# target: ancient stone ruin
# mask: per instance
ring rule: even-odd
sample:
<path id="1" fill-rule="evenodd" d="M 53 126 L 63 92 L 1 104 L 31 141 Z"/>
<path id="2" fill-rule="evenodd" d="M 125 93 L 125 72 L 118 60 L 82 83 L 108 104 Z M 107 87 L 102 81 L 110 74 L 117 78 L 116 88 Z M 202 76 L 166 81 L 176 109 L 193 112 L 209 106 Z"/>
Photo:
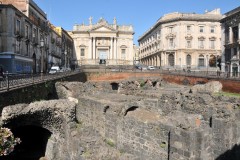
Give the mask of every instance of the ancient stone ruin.
<path id="1" fill-rule="evenodd" d="M 5 107 L 2 114 L 3 125 L 13 128 L 29 125 L 41 127 L 49 131 L 49 134 L 45 144 L 45 153 L 41 155 L 50 160 L 71 160 L 102 160 L 106 159 L 117 160 L 211 160 L 215 159 L 220 160 L 235 160 L 240 158 L 238 145 L 240 141 L 240 127 L 239 123 L 240 111 L 240 100 L 236 98 L 232 98 L 214 95 L 214 92 L 219 92 L 222 86 L 217 82 L 192 87 L 170 84 L 160 79 L 129 79 L 131 80 L 106 82 L 60 82 L 56 83 L 57 92 L 59 100 L 44 101 L 27 104 L 21 104 Z"/>

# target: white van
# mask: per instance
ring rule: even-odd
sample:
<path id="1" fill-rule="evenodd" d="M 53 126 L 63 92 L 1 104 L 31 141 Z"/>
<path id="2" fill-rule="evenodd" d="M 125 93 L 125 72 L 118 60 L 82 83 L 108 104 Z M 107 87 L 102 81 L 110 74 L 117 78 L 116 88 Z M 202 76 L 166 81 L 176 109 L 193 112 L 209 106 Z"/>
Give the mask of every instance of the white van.
<path id="1" fill-rule="evenodd" d="M 52 66 L 49 72 L 50 74 L 54 74 L 58 72 L 60 72 L 60 67 L 58 66 Z"/>

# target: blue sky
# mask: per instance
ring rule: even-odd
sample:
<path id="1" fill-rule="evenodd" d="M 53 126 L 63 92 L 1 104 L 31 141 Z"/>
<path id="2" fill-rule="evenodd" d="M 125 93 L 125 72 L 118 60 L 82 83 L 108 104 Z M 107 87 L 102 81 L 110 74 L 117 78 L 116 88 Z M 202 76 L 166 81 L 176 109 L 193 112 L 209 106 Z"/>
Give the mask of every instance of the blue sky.
<path id="1" fill-rule="evenodd" d="M 81 24 L 83 23 L 88 24 L 88 20 L 91 15 L 93 18 L 93 23 L 95 23 L 102 17 L 112 24 L 113 22 L 113 18 L 116 17 L 118 24 L 123 25 L 133 25 L 135 33 L 134 38 L 134 43 L 138 45 L 137 41 L 139 37 L 153 25 L 159 18 L 168 13 L 175 12 L 191 13 L 193 12 L 202 14 L 206 10 L 212 10 L 216 8 L 220 8 L 222 14 L 240 6 L 240 0 L 66 0 L 34 0 L 43 11 L 47 13 L 49 21 L 56 26 L 60 26 L 69 31 L 72 30 L 74 24 Z"/>

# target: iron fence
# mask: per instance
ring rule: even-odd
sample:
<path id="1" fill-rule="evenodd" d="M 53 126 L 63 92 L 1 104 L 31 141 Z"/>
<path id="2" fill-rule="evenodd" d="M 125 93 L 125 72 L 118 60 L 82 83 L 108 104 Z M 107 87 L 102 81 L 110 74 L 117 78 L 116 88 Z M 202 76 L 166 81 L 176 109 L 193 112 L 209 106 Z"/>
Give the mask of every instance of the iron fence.
<path id="1" fill-rule="evenodd" d="M 160 69 L 158 68 L 154 70 L 140 70 L 132 66 L 124 66 L 118 65 L 120 66 L 108 66 L 104 67 L 94 66 L 86 67 L 88 66 L 82 66 L 81 70 L 77 70 L 69 72 L 65 72 L 54 74 L 30 74 L 10 75 L 6 75 L 4 79 L 0 80 L 0 92 L 7 91 L 11 89 L 17 88 L 30 85 L 44 82 L 62 78 L 76 74 L 80 72 L 121 72 L 142 73 L 151 73 L 149 72 L 155 73 L 173 75 L 189 76 L 196 77 L 210 78 L 229 79 L 240 80 L 240 74 L 235 72 L 229 72 L 211 71 L 189 70 L 164 69 Z"/>
<path id="2" fill-rule="evenodd" d="M 53 74 L 23 74 L 9 75 L 5 75 L 5 77 L 4 78 L 0 80 L 0 92 L 7 91 L 8 91 L 15 88 L 19 88 L 25 86 L 27 86 L 44 82 L 53 80 L 62 78 L 73 75 L 79 73 L 79 71 L 74 71 L 69 72 L 64 72 Z"/>

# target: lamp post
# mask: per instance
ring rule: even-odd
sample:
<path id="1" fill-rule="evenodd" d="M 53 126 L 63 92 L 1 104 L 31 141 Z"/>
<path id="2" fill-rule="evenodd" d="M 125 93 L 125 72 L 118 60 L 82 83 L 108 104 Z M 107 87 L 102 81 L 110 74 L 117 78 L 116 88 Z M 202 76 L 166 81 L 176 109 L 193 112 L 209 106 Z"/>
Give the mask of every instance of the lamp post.
<path id="1" fill-rule="evenodd" d="M 207 59 L 207 65 L 206 63 L 207 67 L 207 76 L 208 74 L 208 66 L 209 64 L 208 59 L 208 55 L 206 55 Z"/>
<path id="2" fill-rule="evenodd" d="M 180 68 L 181 69 L 182 68 L 181 59 L 182 58 L 179 58 Z"/>
<path id="3" fill-rule="evenodd" d="M 65 57 L 65 68 L 66 70 L 67 60 L 67 50 L 64 51 Z"/>
<path id="4" fill-rule="evenodd" d="M 40 41 L 41 55 L 41 78 L 42 80 L 43 70 L 43 50 L 44 44 L 44 40 L 43 37 Z"/>

